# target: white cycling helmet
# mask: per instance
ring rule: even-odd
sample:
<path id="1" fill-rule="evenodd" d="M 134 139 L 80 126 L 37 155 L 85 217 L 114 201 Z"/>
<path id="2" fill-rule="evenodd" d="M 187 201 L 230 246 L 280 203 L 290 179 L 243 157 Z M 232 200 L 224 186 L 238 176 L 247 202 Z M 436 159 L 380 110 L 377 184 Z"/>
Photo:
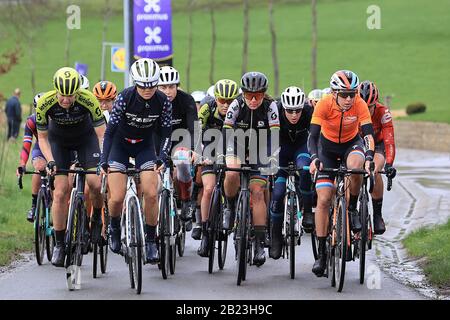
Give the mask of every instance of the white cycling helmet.
<path id="1" fill-rule="evenodd" d="M 310 91 L 308 95 L 308 99 L 316 101 L 320 100 L 323 94 L 324 94 L 322 90 L 320 89 L 315 89 L 311 91 Z"/>
<path id="2" fill-rule="evenodd" d="M 329 87 L 322 89 L 322 95 L 328 94 L 332 93 L 332 89 Z"/>
<path id="3" fill-rule="evenodd" d="M 45 93 L 46 92 L 42 92 L 40 93 L 39 93 L 34 96 L 33 103 L 34 108 L 36 108 L 38 101 Z"/>
<path id="4" fill-rule="evenodd" d="M 180 83 L 180 79 L 179 72 L 174 68 L 170 66 L 162 66 L 160 72 L 160 77 L 158 85 L 163 85 L 178 84 Z"/>
<path id="5" fill-rule="evenodd" d="M 213 85 L 209 87 L 207 91 L 206 95 L 214 98 L 215 96 L 214 91 L 215 85 Z"/>
<path id="6" fill-rule="evenodd" d="M 330 88 L 335 91 L 343 91 L 357 90 L 359 85 L 359 79 L 357 75 L 353 72 L 348 70 L 339 70 L 333 74 L 330 80 Z"/>
<path id="7" fill-rule="evenodd" d="M 193 91 L 191 94 L 191 95 L 194 99 L 196 103 L 200 103 L 204 98 L 206 96 L 205 92 L 201 91 Z"/>
<path id="8" fill-rule="evenodd" d="M 154 60 L 147 58 L 141 58 L 133 63 L 130 69 L 130 75 L 135 84 L 142 87 L 153 87 L 157 85 L 159 80 L 160 74 L 160 68 L 158 64 Z"/>
<path id="9" fill-rule="evenodd" d="M 89 90 L 90 84 L 88 78 L 85 76 L 80 74 L 80 88 L 83 89 Z"/>
<path id="10" fill-rule="evenodd" d="M 305 95 L 303 91 L 298 87 L 294 86 L 290 86 L 283 91 L 281 95 L 281 102 L 284 109 L 301 109 L 304 107 L 305 99 Z"/>

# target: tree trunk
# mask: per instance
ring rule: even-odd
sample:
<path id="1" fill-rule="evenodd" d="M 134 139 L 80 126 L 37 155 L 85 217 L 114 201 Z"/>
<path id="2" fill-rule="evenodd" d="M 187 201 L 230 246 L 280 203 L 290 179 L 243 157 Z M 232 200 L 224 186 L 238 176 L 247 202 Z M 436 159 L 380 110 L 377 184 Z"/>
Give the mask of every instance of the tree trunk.
<path id="1" fill-rule="evenodd" d="M 312 0 L 312 50 L 311 67 L 312 85 L 312 89 L 316 89 L 317 87 L 317 13 L 316 8 L 317 4 L 317 0 Z"/>
<path id="2" fill-rule="evenodd" d="M 248 57 L 248 49 L 249 29 L 249 2 L 248 0 L 244 0 L 244 27 L 243 44 L 242 65 L 241 74 L 243 74 L 247 71 Z"/>
<path id="3" fill-rule="evenodd" d="M 214 74 L 215 60 L 215 56 L 216 36 L 216 27 L 214 15 L 213 5 L 213 1 L 211 0 L 210 3 L 210 8 L 209 6 L 210 12 L 212 37 L 211 42 L 210 63 L 209 81 L 210 85 L 211 85 L 215 83 Z"/>
<path id="4" fill-rule="evenodd" d="M 272 58 L 274 69 L 274 80 L 275 78 L 274 87 L 274 95 L 277 96 L 279 95 L 279 68 L 277 54 L 277 47 L 276 36 L 274 19 L 273 12 L 273 0 L 269 0 L 269 14 L 270 24 L 271 38 Z"/>
<path id="5" fill-rule="evenodd" d="M 32 99 L 36 94 L 36 78 L 35 74 L 36 74 L 35 70 L 36 70 L 35 64 L 34 47 L 34 35 L 31 35 L 30 40 L 30 42 L 28 43 L 30 59 L 31 82 Z M 29 110 L 29 115 L 31 115 L 33 111 L 32 103 L 31 105 L 30 103 Z"/>
<path id="6" fill-rule="evenodd" d="M 111 11 L 110 0 L 105 0 L 105 8 L 103 19 L 102 39 L 102 53 L 103 51 L 103 43 L 106 42 L 106 38 L 108 27 L 108 21 L 111 14 Z M 100 80 L 105 80 L 105 64 L 103 63 L 102 62 L 101 78 Z M 102 59 L 101 63 L 105 57 L 104 57 L 102 54 Z"/>
<path id="7" fill-rule="evenodd" d="M 192 45 L 193 39 L 192 24 L 193 16 L 192 18 L 193 12 L 193 5 L 195 0 L 190 0 L 189 3 L 189 9 L 188 30 L 188 49 L 187 56 L 186 77 L 186 91 L 190 93 L 190 75 L 192 56 Z"/>
<path id="8" fill-rule="evenodd" d="M 66 37 L 65 55 L 65 66 L 69 66 L 70 52 L 70 30 L 71 29 L 67 28 Z"/>

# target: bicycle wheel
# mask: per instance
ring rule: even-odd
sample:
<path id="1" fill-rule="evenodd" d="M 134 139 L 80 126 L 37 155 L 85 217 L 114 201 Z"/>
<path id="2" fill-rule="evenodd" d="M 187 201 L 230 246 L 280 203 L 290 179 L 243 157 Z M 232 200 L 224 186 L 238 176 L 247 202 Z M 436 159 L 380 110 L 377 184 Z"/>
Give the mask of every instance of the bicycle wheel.
<path id="1" fill-rule="evenodd" d="M 245 282 L 248 254 L 248 244 L 247 223 L 247 219 L 249 199 L 249 196 L 246 191 L 241 197 L 238 206 L 238 213 L 240 217 L 239 225 L 238 230 L 238 239 L 237 237 L 238 245 L 238 270 L 237 285 L 240 285 L 243 279 Z"/>
<path id="2" fill-rule="evenodd" d="M 340 197 L 336 210 L 337 217 L 336 215 L 335 244 L 335 248 L 334 252 L 335 264 L 336 278 L 338 286 L 336 291 L 341 292 L 344 284 L 346 263 L 347 247 L 348 232 L 346 202 L 344 197 Z"/>
<path id="3" fill-rule="evenodd" d="M 313 255 L 315 260 L 319 259 L 318 258 L 318 240 L 315 229 L 311 232 L 311 242 Z"/>
<path id="4" fill-rule="evenodd" d="M 93 278 L 95 279 L 97 276 L 97 270 L 98 252 L 98 245 L 99 244 L 95 243 L 93 245 Z"/>
<path id="5" fill-rule="evenodd" d="M 175 272 L 176 262 L 177 251 L 177 247 L 176 240 L 178 236 L 178 233 L 181 229 L 181 222 L 178 215 L 176 213 L 176 203 L 174 202 L 172 207 L 174 211 L 169 216 L 170 221 L 174 223 L 169 224 L 169 232 L 170 238 L 169 236 L 170 246 L 169 254 L 170 256 L 169 263 L 169 267 L 170 273 L 172 276 Z M 173 226 L 173 229 L 170 227 Z"/>
<path id="6" fill-rule="evenodd" d="M 215 243 L 217 239 L 218 232 L 220 200 L 221 200 L 220 190 L 214 187 L 213 193 L 211 197 L 209 211 L 209 222 L 208 235 L 209 239 L 208 248 L 208 273 L 212 273 L 213 269 L 215 252 Z"/>
<path id="7" fill-rule="evenodd" d="M 360 238 L 358 242 L 359 256 L 359 264 L 360 284 L 364 284 L 365 269 L 366 247 L 369 229 L 368 218 L 368 199 L 367 194 L 363 191 L 361 196 L 359 210 L 360 215 L 362 228 L 360 234 Z"/>
<path id="8" fill-rule="evenodd" d="M 78 199 L 72 199 L 75 195 L 72 193 L 70 208 L 65 236 L 66 255 L 65 262 L 65 269 L 72 265 L 76 265 L 76 252 L 78 237 L 80 226 L 79 215 L 78 213 L 79 209 L 78 203 Z"/>
<path id="9" fill-rule="evenodd" d="M 185 248 L 186 234 L 185 226 L 184 222 L 181 226 L 180 232 L 178 234 L 176 238 L 176 241 L 177 249 L 179 257 L 183 257 Z"/>
<path id="10" fill-rule="evenodd" d="M 291 193 L 291 194 L 289 198 L 289 251 L 290 271 L 290 275 L 291 279 L 295 279 L 295 222 L 294 218 L 296 214 L 295 196 Z"/>
<path id="11" fill-rule="evenodd" d="M 139 205 L 138 201 L 136 197 L 131 197 L 129 203 L 129 219 L 127 227 L 130 232 L 130 241 L 129 248 L 130 256 L 132 263 L 132 269 L 135 286 L 136 293 L 139 294 L 141 293 L 142 285 L 142 259 L 143 241 L 140 230 L 142 229 L 140 215 Z"/>
<path id="12" fill-rule="evenodd" d="M 170 246 L 170 237 L 168 224 L 169 220 L 169 190 L 163 190 L 161 195 L 160 202 L 160 213 L 158 228 L 159 226 L 159 234 L 160 256 L 160 263 L 161 271 L 163 279 L 167 279 L 167 276 L 169 272 Z"/>
<path id="13" fill-rule="evenodd" d="M 100 261 L 100 267 L 102 274 L 106 273 L 107 263 L 108 252 L 109 238 L 108 225 L 109 227 L 109 216 L 108 211 L 105 207 L 104 214 L 104 220 L 103 224 L 105 229 L 104 231 L 104 235 L 102 239 L 102 244 L 99 249 Z"/>
<path id="14" fill-rule="evenodd" d="M 36 258 L 38 265 L 42 265 L 44 257 L 45 246 L 46 234 L 46 209 L 43 194 L 44 193 L 40 190 L 38 194 L 36 206 L 35 211 L 35 221 L 34 225 L 35 241 L 35 252 Z"/>
<path id="15" fill-rule="evenodd" d="M 50 263 L 52 258 L 55 244 L 55 236 L 54 231 L 52 227 L 49 227 L 50 232 L 51 234 L 46 236 L 46 247 L 47 259 Z"/>

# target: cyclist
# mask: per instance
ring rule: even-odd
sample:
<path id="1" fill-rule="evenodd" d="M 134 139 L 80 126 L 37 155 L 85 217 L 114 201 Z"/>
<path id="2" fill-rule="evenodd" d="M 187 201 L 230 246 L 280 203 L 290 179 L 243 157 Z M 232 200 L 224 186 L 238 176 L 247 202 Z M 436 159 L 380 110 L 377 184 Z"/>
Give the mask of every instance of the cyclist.
<path id="1" fill-rule="evenodd" d="M 104 146 L 101 162 L 101 167 L 105 173 L 109 168 L 113 170 L 126 170 L 129 162 L 129 157 L 135 158 L 135 166 L 139 169 L 155 169 L 151 171 L 144 171 L 140 173 L 141 188 L 143 195 L 143 205 L 145 216 L 146 249 L 147 261 L 153 264 L 159 262 L 159 254 L 156 242 L 156 227 L 159 214 L 158 199 L 158 191 L 159 175 L 168 157 L 170 148 L 171 118 L 172 106 L 166 95 L 157 90 L 160 73 L 159 65 L 153 59 L 143 58 L 134 62 L 130 69 L 130 75 L 135 85 L 125 89 L 117 95 L 105 135 Z M 110 189 L 110 198 L 108 202 L 108 206 L 111 219 L 110 227 L 111 241 L 111 250 L 115 253 L 119 253 L 121 248 L 121 229 L 120 224 L 122 204 L 126 194 L 126 187 L 127 177 L 122 174 L 108 174 Z M 160 126 L 162 143 L 158 157 L 155 153 L 153 138 L 155 127 L 158 122 Z"/>
<path id="2" fill-rule="evenodd" d="M 36 110 L 36 124 L 38 131 L 39 145 L 44 156 L 47 160 L 47 170 L 52 174 L 58 169 L 69 169 L 72 153 L 77 152 L 79 162 L 84 169 L 95 168 L 100 159 L 100 147 L 105 129 L 104 119 L 97 100 L 91 92 L 80 88 L 80 77 L 77 71 L 72 68 L 65 67 L 56 71 L 53 80 L 55 90 L 47 92 L 38 100 Z M 64 240 L 70 192 L 67 174 L 56 174 L 54 183 L 55 187 L 53 197 L 52 212 L 53 224 L 55 232 L 56 244 L 51 263 L 62 268 L 65 255 Z M 100 192 L 100 180 L 98 176 L 88 175 L 86 180 L 90 190 L 90 197 L 92 201 L 94 217 L 101 217 L 102 199 Z M 84 243 L 84 253 L 87 253 L 88 243 Z"/>
<path id="3" fill-rule="evenodd" d="M 359 93 L 362 99 L 367 103 L 372 120 L 374 130 L 375 144 L 375 153 L 374 157 L 375 167 L 375 183 L 373 191 L 371 195 L 372 199 L 373 210 L 374 234 L 383 234 L 386 229 L 382 214 L 383 193 L 384 187 L 381 175 L 376 172 L 383 170 L 383 165 L 388 177 L 394 178 L 396 174 L 396 170 L 393 166 L 395 155 L 395 151 L 394 130 L 392 116 L 388 108 L 378 102 L 379 94 L 378 89 L 374 83 L 369 81 L 363 81 L 359 87 Z"/>
<path id="4" fill-rule="evenodd" d="M 36 126 L 36 114 L 35 112 L 27 118 L 25 125 L 22 149 L 20 155 L 20 163 L 17 169 L 17 175 L 21 175 L 26 169 L 26 165 L 28 161 L 33 138 L 33 136 L 36 137 L 36 141 L 31 152 L 32 163 L 35 171 L 44 171 L 46 166 L 46 160 L 39 147 L 38 136 Z M 37 175 L 33 175 L 31 188 L 32 194 L 32 206 L 27 215 L 27 219 L 30 223 L 34 221 L 37 196 L 40 186 L 40 177 Z M 33 100 L 34 109 L 36 109 L 37 102 L 44 93 L 38 93 Z"/>
<path id="5" fill-rule="evenodd" d="M 239 168 L 249 157 L 252 167 L 261 167 L 261 157 L 258 156 L 258 152 L 264 153 L 257 149 L 258 143 L 266 132 L 270 129 L 270 134 L 278 134 L 280 125 L 277 106 L 275 101 L 266 94 L 268 87 L 268 79 L 263 73 L 257 72 L 246 72 L 241 79 L 241 87 L 243 94 L 239 96 L 230 104 L 225 118 L 223 127 L 224 135 L 227 140 L 227 155 L 226 162 L 228 167 Z M 265 189 L 267 185 L 267 179 L 264 175 L 251 174 L 249 187 L 252 200 L 253 223 L 255 238 L 255 251 L 253 261 L 255 265 L 260 266 L 264 264 L 266 259 L 264 250 L 265 242 L 265 234 L 267 210 L 265 199 Z M 239 191 L 240 177 L 238 172 L 227 171 L 225 176 L 224 189 L 227 200 L 227 206 L 234 213 L 235 198 Z M 250 133 L 247 138 L 248 143 L 243 146 L 234 142 L 234 139 L 229 139 L 231 129 L 243 129 Z M 271 155 L 270 145 L 271 147 L 270 139 L 267 139 L 269 150 L 269 155 Z M 255 156 L 259 158 L 254 161 Z M 252 133 L 256 130 L 256 135 Z"/>
<path id="6" fill-rule="evenodd" d="M 179 139 L 175 135 L 181 132 L 183 140 L 182 143 L 172 145 L 171 155 L 175 160 L 176 167 L 174 171 L 174 183 L 181 205 L 181 219 L 186 221 L 186 231 L 192 230 L 192 223 L 190 213 L 188 209 L 191 196 L 192 179 L 191 172 L 191 165 L 192 159 L 190 150 L 194 150 L 197 142 L 194 138 L 194 128 L 198 120 L 196 104 L 192 96 L 179 89 L 180 79 L 178 71 L 174 68 L 170 66 L 163 66 L 161 69 L 158 89 L 166 95 L 172 104 L 172 140 Z M 177 133 L 177 129 L 183 129 Z"/>
<path id="7" fill-rule="evenodd" d="M 115 84 L 109 81 L 101 81 L 96 83 L 93 89 L 93 93 L 96 97 L 100 104 L 100 107 L 102 110 L 106 120 L 108 122 L 111 114 L 114 100 L 117 95 L 117 89 Z"/>
<path id="8" fill-rule="evenodd" d="M 215 99 L 206 103 L 200 108 L 199 117 L 203 132 L 209 129 L 215 129 L 221 131 L 223 126 L 224 119 L 229 106 L 238 95 L 238 86 L 236 82 L 228 79 L 221 79 L 215 85 L 215 89 L 214 91 Z M 214 166 L 210 164 L 202 167 L 203 196 L 201 202 L 201 212 L 202 240 L 200 246 L 197 252 L 201 257 L 208 257 L 208 240 L 207 223 L 209 216 L 209 208 L 212 194 L 216 181 Z M 205 149 L 212 141 L 204 139 L 203 142 Z M 228 225 L 224 226 L 227 229 L 229 229 L 229 221 L 227 221 Z M 228 219 L 230 219 L 230 213 L 223 215 L 228 215 Z M 217 155 L 210 155 L 213 157 Z M 229 210 L 228 208 L 224 210 Z"/>
<path id="9" fill-rule="evenodd" d="M 358 93 L 359 78 L 354 72 L 346 70 L 339 70 L 332 75 L 330 82 L 332 93 L 325 96 L 319 101 L 314 110 L 310 127 L 310 135 L 308 141 L 308 146 L 311 157 L 310 173 L 314 174 L 319 169 L 316 184 L 316 189 L 318 198 L 315 216 L 316 231 L 319 242 L 319 255 L 311 271 L 318 277 L 323 276 L 326 266 L 326 242 L 328 227 L 329 210 L 334 188 L 334 176 L 327 173 L 320 173 L 320 168 L 338 168 L 338 158 L 345 162 L 348 169 L 359 169 L 365 167 L 369 172 L 369 167 L 373 165 L 374 149 L 373 129 L 367 105 Z M 361 231 L 361 225 L 357 208 L 358 195 L 362 182 L 362 175 L 351 175 L 349 188 L 350 194 L 348 209 L 353 232 Z M 357 132 L 360 125 L 364 142 Z"/>
<path id="10" fill-rule="evenodd" d="M 194 100 L 196 104 L 197 110 L 198 112 L 201 106 L 201 101 L 205 98 L 206 94 L 205 92 L 201 91 L 193 91 L 191 94 L 191 95 L 194 99 Z"/>
<path id="11" fill-rule="evenodd" d="M 315 89 L 311 91 L 310 91 L 308 95 L 309 104 L 314 108 L 317 103 L 322 97 L 324 93 L 323 92 L 321 89 Z"/>
<path id="12" fill-rule="evenodd" d="M 80 88 L 83 89 L 89 90 L 90 84 L 88 78 L 85 76 L 80 74 L 80 78 L 81 82 L 80 84 Z"/>
<path id="13" fill-rule="evenodd" d="M 294 86 L 290 86 L 283 91 L 281 95 L 281 103 L 278 104 L 278 109 L 280 120 L 280 146 L 279 163 L 281 167 L 286 167 L 290 162 L 294 162 L 299 169 L 310 164 L 310 156 L 308 152 L 307 143 L 310 123 L 313 111 L 312 107 L 306 101 L 305 93 L 299 88 Z M 272 243 L 269 252 L 269 256 L 275 259 L 280 258 L 282 251 L 282 234 L 284 203 L 287 173 L 280 169 L 277 174 L 273 190 L 270 208 L 271 222 L 271 239 Z M 314 221 L 312 211 L 312 204 L 311 177 L 309 171 L 301 171 L 300 176 L 300 190 L 303 201 L 303 217 L 302 224 L 306 231 L 311 231 L 314 225 Z"/>

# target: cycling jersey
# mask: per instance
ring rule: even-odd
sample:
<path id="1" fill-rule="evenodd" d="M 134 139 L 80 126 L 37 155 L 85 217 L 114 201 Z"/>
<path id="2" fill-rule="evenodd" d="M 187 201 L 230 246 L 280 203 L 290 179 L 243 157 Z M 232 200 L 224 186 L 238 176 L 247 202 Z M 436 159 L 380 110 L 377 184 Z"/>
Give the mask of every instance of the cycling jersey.
<path id="1" fill-rule="evenodd" d="M 291 124 L 286 117 L 284 110 L 286 110 L 282 106 L 281 102 L 278 102 L 278 108 L 280 120 L 280 146 L 283 147 L 284 145 L 295 144 L 296 146 L 301 145 L 306 143 L 308 137 L 310 124 L 313 111 L 312 107 L 308 104 L 304 105 L 299 121 L 295 124 Z"/>
<path id="2" fill-rule="evenodd" d="M 23 144 L 22 149 L 20 155 L 20 165 L 25 166 L 28 161 L 29 156 L 31 148 L 33 137 L 37 138 L 32 151 L 32 159 L 39 157 L 41 157 L 45 159 L 42 154 L 39 147 L 37 131 L 36 124 L 36 115 L 32 113 L 27 119 L 25 125 L 24 131 Z"/>
<path id="3" fill-rule="evenodd" d="M 76 94 L 75 102 L 69 109 L 65 109 L 59 105 L 57 97 L 57 91 L 53 90 L 48 92 L 42 97 L 38 101 L 36 109 L 36 124 L 39 131 L 48 131 L 57 136 L 70 138 L 77 137 L 87 134 L 93 127 L 101 126 L 105 121 L 99 103 L 94 95 L 89 90 L 80 89 Z"/>
<path id="4" fill-rule="evenodd" d="M 198 114 L 198 118 L 201 123 L 202 130 L 204 131 L 208 129 L 217 129 L 221 130 L 223 126 L 225 116 L 222 116 L 219 112 L 219 108 L 215 99 L 208 101 L 199 108 Z"/>
<path id="5" fill-rule="evenodd" d="M 162 147 L 159 153 L 159 159 L 165 161 L 168 157 L 171 145 L 170 138 L 171 133 L 172 105 L 166 95 L 160 91 L 156 91 L 152 98 L 148 100 L 143 99 L 137 92 L 134 86 L 125 89 L 119 94 L 114 102 L 113 107 L 105 134 L 104 143 L 104 151 L 102 155 L 102 162 L 108 162 L 112 145 L 115 140 L 129 144 L 136 144 L 148 146 L 153 148 L 153 137 L 157 124 L 160 129 Z M 128 164 L 128 155 L 125 156 L 126 164 Z M 148 161 L 155 159 L 144 159 Z"/>
<path id="6" fill-rule="evenodd" d="M 315 124 L 321 126 L 321 134 L 327 139 L 338 144 L 347 142 L 353 139 L 358 133 L 359 125 L 371 124 L 371 118 L 366 102 L 357 94 L 353 105 L 348 111 L 341 111 L 333 95 L 330 94 L 325 96 L 317 103 L 312 116 L 311 124 Z"/>
<path id="7" fill-rule="evenodd" d="M 377 103 L 372 116 L 372 120 L 374 131 L 374 137 L 376 145 L 384 143 L 384 148 L 386 159 L 386 163 L 392 165 L 394 161 L 395 157 L 395 151 L 394 130 L 393 125 L 392 116 L 388 108 L 381 104 Z"/>

